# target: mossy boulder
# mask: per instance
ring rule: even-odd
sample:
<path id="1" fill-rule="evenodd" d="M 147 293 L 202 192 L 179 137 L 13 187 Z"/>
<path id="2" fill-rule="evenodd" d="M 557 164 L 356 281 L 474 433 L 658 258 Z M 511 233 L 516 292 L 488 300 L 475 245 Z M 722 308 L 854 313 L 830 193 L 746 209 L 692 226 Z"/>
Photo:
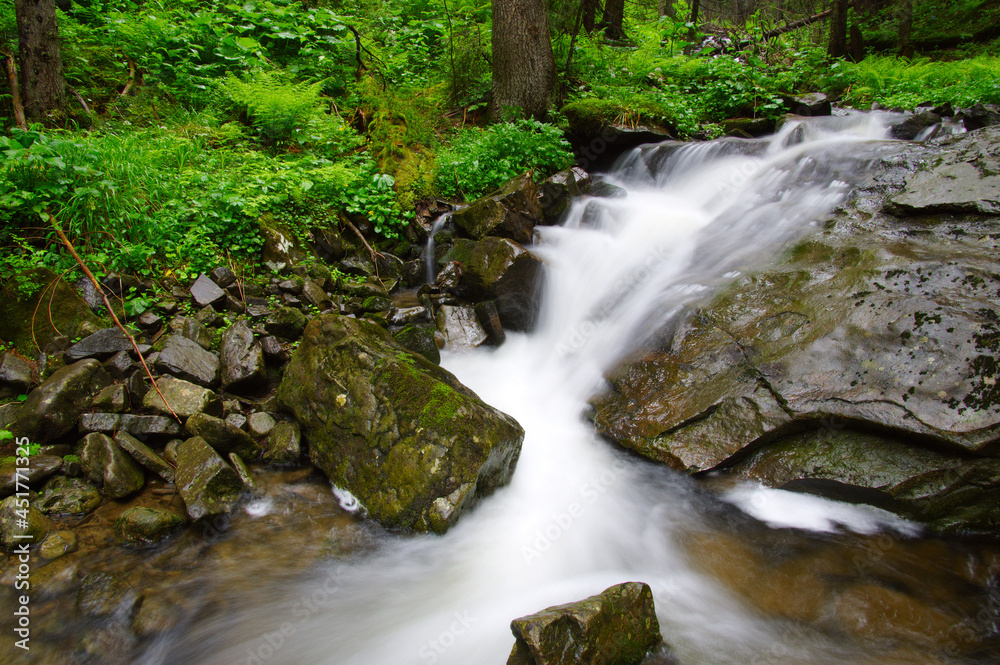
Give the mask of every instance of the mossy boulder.
<path id="1" fill-rule="evenodd" d="M 81 465 L 88 480 L 103 489 L 104 493 L 112 499 L 120 499 L 140 490 L 145 484 L 145 475 L 141 466 L 113 440 L 105 434 L 93 432 L 81 440 L 78 450 Z"/>
<path id="2" fill-rule="evenodd" d="M 408 324 L 393 334 L 395 341 L 402 346 L 412 352 L 421 355 L 436 365 L 440 365 L 440 354 L 435 337 L 436 328 L 430 325 Z"/>
<path id="3" fill-rule="evenodd" d="M 532 241 L 534 226 L 543 220 L 541 205 L 538 200 L 536 187 L 530 175 L 526 173 L 504 184 L 499 190 L 482 197 L 466 208 L 457 211 L 452 215 L 455 226 L 468 237 L 480 239 L 488 235 L 509 238 L 524 245 Z"/>
<path id="4" fill-rule="evenodd" d="M 80 415 L 89 407 L 95 394 L 111 383 L 111 379 L 98 360 L 86 359 L 60 369 L 41 385 L 29 394 L 9 429 L 18 437 L 28 437 L 32 443 L 43 443 L 54 440 L 71 432 L 74 428 Z"/>
<path id="5" fill-rule="evenodd" d="M 180 444 L 177 451 L 176 487 L 184 502 L 188 514 L 192 520 L 224 514 L 233 508 L 243 496 L 244 486 L 236 471 L 214 450 L 200 436 L 195 436 Z"/>
<path id="6" fill-rule="evenodd" d="M 649 651 L 662 642 L 651 589 L 644 583 L 630 582 L 611 587 L 600 594 L 578 602 L 552 607 L 532 615 L 514 620 L 510 625 L 516 641 L 507 665 L 637 665 L 643 661 Z"/>
<path id="7" fill-rule="evenodd" d="M 302 426 L 312 460 L 334 483 L 356 495 L 371 517 L 388 527 L 444 532 L 477 497 L 487 495 L 510 480 L 519 454 L 524 430 L 511 418 L 486 404 L 448 372 L 399 345 L 378 324 L 328 313 L 315 318 L 306 328 L 300 346 L 293 355 L 278 391 L 278 398 Z"/>
<path id="8" fill-rule="evenodd" d="M 445 262 L 458 261 L 463 267 L 459 284 L 459 293 L 473 301 L 494 300 L 503 327 L 512 330 L 529 330 L 535 322 L 539 304 L 539 281 L 542 270 L 542 262 L 519 244 L 507 238 L 487 237 L 480 240 L 456 239 L 452 249 L 444 258 Z"/>
<path id="9" fill-rule="evenodd" d="M 55 529 L 55 525 L 34 506 L 23 507 L 18 505 L 18 498 L 14 496 L 9 496 L 0 503 L 0 542 L 6 550 L 11 551 L 19 544 L 36 544 L 42 541 L 46 534 Z"/>
<path id="10" fill-rule="evenodd" d="M 107 327 L 109 323 L 97 316 L 75 289 L 48 269 L 40 268 L 23 272 L 23 278 L 39 286 L 30 297 L 25 297 L 12 281 L 7 281 L 0 285 L 0 339 L 13 342 L 20 352 L 29 356 L 44 348 L 56 336 L 65 335 L 71 338 L 82 337 Z"/>

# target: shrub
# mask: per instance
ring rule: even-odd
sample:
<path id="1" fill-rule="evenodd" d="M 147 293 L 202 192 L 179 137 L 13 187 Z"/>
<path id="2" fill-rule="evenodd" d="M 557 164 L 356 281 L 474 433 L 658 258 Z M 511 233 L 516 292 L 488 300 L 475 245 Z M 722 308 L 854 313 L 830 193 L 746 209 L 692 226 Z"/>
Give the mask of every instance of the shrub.
<path id="1" fill-rule="evenodd" d="M 484 129 L 468 128 L 461 131 L 449 147 L 439 152 L 437 161 L 436 182 L 440 191 L 446 195 L 471 199 L 493 190 L 525 171 L 533 171 L 536 179 L 541 179 L 572 164 L 572 155 L 569 144 L 556 126 L 528 119 L 512 122 L 502 122 Z"/>

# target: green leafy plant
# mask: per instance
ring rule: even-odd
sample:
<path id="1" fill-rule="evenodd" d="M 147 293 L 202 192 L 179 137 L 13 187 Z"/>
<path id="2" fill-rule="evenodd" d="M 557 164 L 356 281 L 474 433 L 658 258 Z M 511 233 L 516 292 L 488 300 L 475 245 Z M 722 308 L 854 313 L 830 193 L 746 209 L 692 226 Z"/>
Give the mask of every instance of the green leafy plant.
<path id="1" fill-rule="evenodd" d="M 451 196 L 463 196 L 470 199 L 497 188 L 505 182 L 527 171 L 533 171 L 536 178 L 541 179 L 572 164 L 572 155 L 569 144 L 557 127 L 528 118 L 511 122 L 498 123 L 485 129 L 469 128 L 461 131 L 450 146 L 438 153 L 436 183 L 441 192 Z"/>

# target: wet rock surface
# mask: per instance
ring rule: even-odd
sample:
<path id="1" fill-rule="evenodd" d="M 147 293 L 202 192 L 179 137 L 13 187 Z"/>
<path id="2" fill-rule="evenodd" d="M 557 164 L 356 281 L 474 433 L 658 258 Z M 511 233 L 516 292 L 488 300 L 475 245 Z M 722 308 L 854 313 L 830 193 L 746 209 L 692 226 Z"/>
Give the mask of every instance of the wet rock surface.
<path id="1" fill-rule="evenodd" d="M 663 329 L 651 348 L 632 357 L 609 376 L 611 389 L 593 400 L 597 428 L 608 437 L 651 458 L 692 473 L 729 465 L 735 473 L 778 484 L 794 477 L 821 477 L 886 490 L 895 496 L 924 502 L 957 501 L 946 517 L 934 517 L 941 527 L 980 529 L 994 524 L 998 515 L 981 504 L 964 517 L 956 491 L 977 487 L 991 495 L 996 484 L 995 464 L 980 457 L 996 455 L 1000 418 L 995 365 L 1000 281 L 994 268 L 1000 225 L 995 217 L 967 213 L 989 211 L 994 178 L 985 166 L 990 149 L 981 147 L 1000 141 L 1000 132 L 988 130 L 945 142 L 942 147 L 908 148 L 905 156 L 888 157 L 855 198 L 825 228 L 789 249 L 776 266 L 744 276 L 709 301 L 689 309 Z M 888 199 L 897 214 L 905 205 L 906 218 L 889 215 L 879 204 Z M 953 180 L 954 165 L 961 165 L 962 179 Z M 874 434 L 878 444 L 859 443 Z"/>
<path id="2" fill-rule="evenodd" d="M 514 620 L 510 625 L 516 641 L 507 665 L 541 665 L 604 664 L 636 665 L 642 662 L 650 650 L 662 641 L 650 587 L 642 583 L 632 582 L 614 586 L 597 595 L 575 603 L 552 607 L 535 614 Z"/>
<path id="3" fill-rule="evenodd" d="M 302 425 L 312 461 L 336 484 L 352 492 L 366 508 L 370 516 L 385 525 L 444 532 L 477 497 L 487 495 L 510 480 L 519 452 L 524 430 L 511 418 L 486 405 L 445 370 L 397 345 L 383 329 L 370 322 L 323 314 L 309 324 L 285 374 L 277 397 Z"/>

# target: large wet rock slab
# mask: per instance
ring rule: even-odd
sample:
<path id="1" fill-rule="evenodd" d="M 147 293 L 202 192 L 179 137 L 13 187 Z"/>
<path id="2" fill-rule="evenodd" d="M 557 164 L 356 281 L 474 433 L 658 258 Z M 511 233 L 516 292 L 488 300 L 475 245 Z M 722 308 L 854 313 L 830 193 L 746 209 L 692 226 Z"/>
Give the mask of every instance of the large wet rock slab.
<path id="1" fill-rule="evenodd" d="M 876 434 L 905 448 L 940 452 L 948 461 L 920 454 L 901 457 L 892 448 L 892 473 L 869 473 L 867 463 L 839 450 L 837 464 L 810 461 L 797 466 L 803 477 L 814 477 L 809 467 L 826 467 L 835 480 L 892 490 L 925 473 L 940 472 L 955 480 L 951 469 L 1000 453 L 1000 394 L 996 359 L 1000 344 L 1000 277 L 995 258 L 1000 239 L 1000 220 L 993 216 L 952 212 L 901 218 L 882 212 L 883 201 L 909 189 L 921 163 L 928 163 L 938 150 L 946 161 L 967 153 L 979 138 L 972 136 L 939 148 L 928 147 L 886 160 L 852 201 L 818 232 L 787 249 L 774 266 L 745 275 L 706 302 L 694 305 L 661 330 L 654 343 L 609 374 L 610 389 L 592 400 L 597 428 L 606 436 L 649 457 L 693 473 L 735 463 L 797 435 L 802 445 L 810 445 L 810 433 L 831 429 Z"/>
<path id="2" fill-rule="evenodd" d="M 374 323 L 329 313 L 316 317 L 306 328 L 301 342 L 286 371 L 277 396 L 301 424 L 312 460 L 335 484 L 355 494 L 373 518 L 387 526 L 444 532 L 477 497 L 487 495 L 510 480 L 519 454 L 524 430 L 511 418 L 486 404 L 448 372 L 397 344 L 387 332 Z"/>

